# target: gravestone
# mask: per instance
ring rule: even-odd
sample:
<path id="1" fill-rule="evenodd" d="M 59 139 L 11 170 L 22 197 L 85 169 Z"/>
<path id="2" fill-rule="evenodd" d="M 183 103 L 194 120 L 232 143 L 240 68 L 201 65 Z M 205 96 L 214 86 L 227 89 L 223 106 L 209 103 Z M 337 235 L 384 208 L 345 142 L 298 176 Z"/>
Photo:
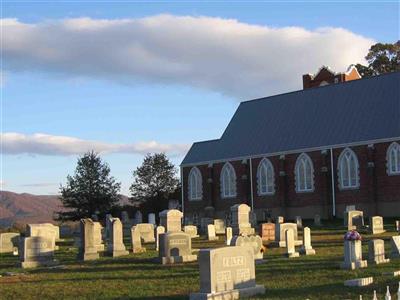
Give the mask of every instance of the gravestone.
<path id="1" fill-rule="evenodd" d="M 213 224 L 209 224 L 207 227 L 207 237 L 209 241 L 214 241 L 220 239 L 216 236 L 215 227 Z"/>
<path id="2" fill-rule="evenodd" d="M 197 238 L 199 237 L 198 233 L 197 226 L 193 225 L 187 225 L 185 226 L 184 227 L 184 232 L 189 234 L 191 237 L 192 238 Z"/>
<path id="3" fill-rule="evenodd" d="M 189 234 L 182 232 L 169 232 L 160 234 L 159 249 L 159 261 L 163 264 L 173 264 L 193 261 L 197 261 L 197 255 L 192 254 L 191 242 L 191 238 Z"/>
<path id="4" fill-rule="evenodd" d="M 257 218 L 257 216 L 255 212 L 251 211 L 250 212 L 249 216 L 250 218 L 250 223 L 252 227 L 256 227 L 258 223 Z"/>
<path id="5" fill-rule="evenodd" d="M 317 226 L 321 226 L 321 219 L 320 215 L 315 215 L 314 218 L 314 225 Z"/>
<path id="6" fill-rule="evenodd" d="M 372 216 L 374 217 L 370 217 L 370 223 L 369 223 L 372 234 L 380 234 L 385 232 L 384 228 L 383 219 L 381 216 Z"/>
<path id="7" fill-rule="evenodd" d="M 366 260 L 362 260 L 362 245 L 361 240 L 345 240 L 344 243 L 344 261 L 345 262 L 341 263 L 341 268 L 353 270 L 357 268 L 363 268 L 367 267 L 367 262 Z"/>
<path id="8" fill-rule="evenodd" d="M 183 215 L 181 211 L 175 209 L 171 209 L 169 210 L 165 210 L 159 213 L 160 221 L 160 225 L 165 227 L 166 232 L 182 232 L 181 227 Z"/>
<path id="9" fill-rule="evenodd" d="M 224 234 L 225 232 L 225 221 L 222 219 L 214 219 L 214 223 L 215 231 L 216 234 Z"/>
<path id="10" fill-rule="evenodd" d="M 142 214 L 139 210 L 137 211 L 136 212 L 134 218 L 134 225 L 138 224 L 143 223 L 143 219 Z"/>
<path id="11" fill-rule="evenodd" d="M 354 211 L 356 210 L 356 206 L 354 205 L 347 205 L 345 211 L 345 212 Z"/>
<path id="12" fill-rule="evenodd" d="M 366 277 L 364 278 L 360 278 L 348 280 L 344 282 L 344 286 L 353 287 L 359 287 L 371 285 L 373 282 L 373 277 Z"/>
<path id="13" fill-rule="evenodd" d="M 200 219 L 200 229 L 202 233 L 207 233 L 207 227 L 209 224 L 213 224 L 214 222 L 215 221 L 211 218 L 208 217 L 204 217 Z"/>
<path id="14" fill-rule="evenodd" d="M 285 231 L 285 236 L 286 252 L 286 256 L 289 258 L 299 257 L 299 253 L 295 251 L 295 247 L 294 230 L 290 228 Z"/>
<path id="15" fill-rule="evenodd" d="M 125 255 L 128 255 L 129 253 L 126 249 L 124 244 L 123 243 L 123 230 L 121 221 L 117 218 L 113 218 L 111 225 L 110 232 L 110 242 L 107 246 L 107 253 L 113 257 L 117 257 Z"/>
<path id="16" fill-rule="evenodd" d="M 157 226 L 155 230 L 156 246 L 156 251 L 160 250 L 159 249 L 159 240 L 160 234 L 166 233 L 165 232 L 165 228 L 162 226 Z"/>
<path id="17" fill-rule="evenodd" d="M 238 299 L 241 297 L 248 297 L 260 294 L 264 294 L 265 290 L 264 286 L 256 285 L 255 278 L 255 269 L 254 256 L 251 247 L 225 247 L 214 249 L 201 249 L 199 253 L 200 279 L 200 292 L 190 294 L 190 300 L 215 299 Z"/>
<path id="18" fill-rule="evenodd" d="M 102 252 L 105 250 L 105 245 L 103 244 L 102 235 L 102 230 L 103 228 L 99 222 L 94 222 L 94 244 L 97 250 L 97 251 Z"/>
<path id="19" fill-rule="evenodd" d="M 141 240 L 141 234 L 136 225 L 131 228 L 131 233 L 132 251 L 134 253 L 141 253 L 146 252 L 146 248 L 142 247 Z"/>
<path id="20" fill-rule="evenodd" d="M 260 235 L 262 239 L 263 243 L 267 243 L 269 241 L 275 241 L 275 224 L 273 223 L 262 223 L 264 224 L 260 224 Z"/>
<path id="21" fill-rule="evenodd" d="M 284 217 L 283 216 L 279 216 L 276 218 L 276 222 L 274 223 L 282 224 L 280 223 L 284 223 Z"/>
<path id="22" fill-rule="evenodd" d="M 156 223 L 156 217 L 154 213 L 149 213 L 148 216 L 148 223 L 153 224 L 155 227 Z"/>
<path id="23" fill-rule="evenodd" d="M 99 221 L 98 216 L 97 214 L 92 214 L 91 217 L 92 221 L 97 222 Z"/>
<path id="24" fill-rule="evenodd" d="M 237 204 L 231 207 L 231 226 L 233 230 L 233 234 L 236 235 L 251 235 L 255 233 L 255 229 L 251 227 L 250 218 L 250 212 L 251 210 L 249 206 L 245 204 Z"/>
<path id="25" fill-rule="evenodd" d="M 400 233 L 400 220 L 396 220 L 395 223 L 395 225 L 396 231 Z"/>
<path id="26" fill-rule="evenodd" d="M 357 230 L 361 229 L 364 225 L 363 211 L 360 211 L 352 210 L 350 211 L 346 211 L 344 215 L 344 226 L 347 226 L 348 231 L 353 230 Z"/>
<path id="27" fill-rule="evenodd" d="M 233 232 L 231 227 L 226 227 L 226 237 L 225 242 L 226 240 L 226 245 L 228 245 L 228 247 L 231 243 L 231 241 L 233 237 Z"/>
<path id="28" fill-rule="evenodd" d="M 99 258 L 98 250 L 97 245 L 98 247 L 98 236 L 96 239 L 96 235 L 98 235 L 98 224 L 97 227 L 95 222 L 88 218 L 89 219 L 81 219 L 80 224 L 80 244 L 78 254 L 78 259 L 85 261 L 90 260 L 94 260 Z"/>
<path id="29" fill-rule="evenodd" d="M 130 219 L 127 211 L 122 211 L 121 214 L 121 220 L 123 227 L 123 236 L 127 238 L 130 238 L 132 223 L 133 223 L 131 219 Z"/>
<path id="30" fill-rule="evenodd" d="M 0 233 L 0 253 L 11 253 L 17 250 L 19 245 L 20 235 L 19 233 L 8 232 L 6 233 Z"/>
<path id="31" fill-rule="evenodd" d="M 110 240 L 111 230 L 111 224 L 113 219 L 114 219 L 111 214 L 106 214 L 105 218 L 105 222 L 106 230 L 105 229 L 106 235 L 106 240 L 108 244 Z"/>
<path id="32" fill-rule="evenodd" d="M 155 242 L 154 229 L 154 225 L 149 223 L 140 223 L 135 225 L 137 229 L 140 233 L 141 238 L 143 242 L 144 243 L 148 243 Z"/>
<path id="33" fill-rule="evenodd" d="M 55 238 L 55 242 L 60 241 L 60 232 L 59 227 L 50 223 L 42 223 L 38 224 L 27 224 L 26 227 L 26 236 L 29 237 L 39 236 L 48 237 L 53 237 Z M 55 246 L 55 250 L 57 250 L 60 248 L 57 246 Z"/>
<path id="34" fill-rule="evenodd" d="M 299 229 L 303 228 L 302 221 L 302 220 L 301 216 L 296 216 L 295 218 L 295 222 L 297 226 L 298 230 Z"/>
<path id="35" fill-rule="evenodd" d="M 394 258 L 399 258 L 400 256 L 400 235 L 396 236 L 392 236 L 391 239 L 391 257 Z"/>
<path id="36" fill-rule="evenodd" d="M 286 244 L 285 231 L 289 229 L 293 229 L 295 246 L 299 246 L 302 245 L 302 241 L 298 239 L 297 223 L 278 223 L 276 224 L 275 225 L 275 244 L 276 244 L 280 247 L 286 247 Z"/>
<path id="37" fill-rule="evenodd" d="M 300 254 L 307 255 L 315 255 L 315 251 L 312 247 L 311 242 L 311 231 L 309 227 L 305 227 L 303 231 L 303 244 L 300 250 Z"/>
<path id="38" fill-rule="evenodd" d="M 384 240 L 380 239 L 373 239 L 375 240 L 370 240 L 368 245 L 369 253 L 368 251 L 369 258 L 369 262 L 377 264 L 387 263 L 391 260 L 385 258 Z"/>
<path id="39" fill-rule="evenodd" d="M 252 248 L 253 249 L 254 259 L 258 260 L 262 260 L 263 258 L 263 246 L 261 237 L 257 235 L 253 236 L 234 236 L 231 241 L 231 246 L 248 246 Z"/>
<path id="40" fill-rule="evenodd" d="M 55 236 L 33 236 L 31 237 L 23 237 L 21 240 L 19 252 L 20 254 L 20 266 L 23 268 L 32 268 L 42 266 L 52 266 L 58 263 L 54 260 L 55 240 Z"/>

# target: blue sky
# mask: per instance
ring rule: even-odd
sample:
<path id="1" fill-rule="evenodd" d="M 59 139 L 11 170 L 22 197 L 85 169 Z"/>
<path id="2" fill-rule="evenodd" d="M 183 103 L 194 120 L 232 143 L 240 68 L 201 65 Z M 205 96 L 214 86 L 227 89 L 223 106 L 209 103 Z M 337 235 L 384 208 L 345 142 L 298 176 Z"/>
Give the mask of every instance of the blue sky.
<path id="1" fill-rule="evenodd" d="M 286 2 L 282 3 L 266 2 L 108 2 L 13 2 L 3 2 L 2 15 L 4 22 L 2 85 L 2 189 L 39 194 L 57 193 L 60 183 L 64 183 L 66 175 L 73 173 L 77 157 L 85 149 L 92 148 L 100 150 L 105 161 L 110 164 L 112 173 L 122 184 L 122 193 L 127 194 L 132 179 L 131 172 L 140 164 L 146 151 L 165 150 L 175 164 L 179 165 L 187 148 L 195 141 L 218 138 L 224 130 L 240 101 L 301 88 L 301 77 L 303 73 L 315 72 L 320 65 L 328 64 L 336 71 L 343 71 L 351 63 L 361 62 L 369 46 L 375 41 L 393 42 L 399 39 L 399 2 Z"/>

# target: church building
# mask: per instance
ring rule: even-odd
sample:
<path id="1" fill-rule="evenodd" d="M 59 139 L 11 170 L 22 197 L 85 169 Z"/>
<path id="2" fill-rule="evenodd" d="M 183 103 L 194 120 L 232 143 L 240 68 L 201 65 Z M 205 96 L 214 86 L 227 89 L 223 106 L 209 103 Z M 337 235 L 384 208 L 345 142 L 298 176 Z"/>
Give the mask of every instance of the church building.
<path id="1" fill-rule="evenodd" d="M 343 73 L 336 73 L 323 66 L 315 75 L 303 74 L 303 90 L 247 101 L 241 102 L 221 138 L 194 143 L 181 163 L 182 197 L 182 209 L 186 219 L 198 220 L 203 217 L 226 218 L 231 206 L 240 203 L 247 203 L 261 220 L 267 217 L 283 216 L 292 220 L 295 216 L 312 219 L 316 213 L 323 218 L 342 217 L 346 205 L 354 205 L 367 216 L 377 215 L 386 216 L 400 216 L 400 73 L 396 72 L 362 79 L 354 66 Z"/>

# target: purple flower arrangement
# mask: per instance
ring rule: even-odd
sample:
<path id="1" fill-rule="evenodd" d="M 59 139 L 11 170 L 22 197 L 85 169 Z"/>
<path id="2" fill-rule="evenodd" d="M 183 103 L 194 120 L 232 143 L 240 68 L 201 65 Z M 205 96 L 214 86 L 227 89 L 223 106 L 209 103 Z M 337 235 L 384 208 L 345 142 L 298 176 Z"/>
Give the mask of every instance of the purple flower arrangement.
<path id="1" fill-rule="evenodd" d="M 361 240 L 362 238 L 361 236 L 357 231 L 353 230 L 352 231 L 348 231 L 344 236 L 344 240 L 352 241 Z"/>

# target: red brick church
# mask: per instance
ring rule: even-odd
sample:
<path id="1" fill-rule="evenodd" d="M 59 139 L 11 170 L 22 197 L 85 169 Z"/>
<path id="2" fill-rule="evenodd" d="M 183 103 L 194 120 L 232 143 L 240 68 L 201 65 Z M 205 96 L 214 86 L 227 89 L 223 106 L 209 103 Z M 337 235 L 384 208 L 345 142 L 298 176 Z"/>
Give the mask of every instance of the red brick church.
<path id="1" fill-rule="evenodd" d="M 181 164 L 181 178 L 183 183 L 182 208 L 186 218 L 225 217 L 231 206 L 238 203 L 248 203 L 256 213 L 259 220 L 269 216 L 276 216 L 312 218 L 317 214 L 325 218 L 336 216 L 341 217 L 346 205 L 355 205 L 367 215 L 400 216 L 400 73 L 398 72 L 362 79 L 354 66 L 344 73 L 336 73 L 323 66 L 315 75 L 303 75 L 303 90 L 247 101 L 241 103 L 220 139 L 194 143 Z"/>

